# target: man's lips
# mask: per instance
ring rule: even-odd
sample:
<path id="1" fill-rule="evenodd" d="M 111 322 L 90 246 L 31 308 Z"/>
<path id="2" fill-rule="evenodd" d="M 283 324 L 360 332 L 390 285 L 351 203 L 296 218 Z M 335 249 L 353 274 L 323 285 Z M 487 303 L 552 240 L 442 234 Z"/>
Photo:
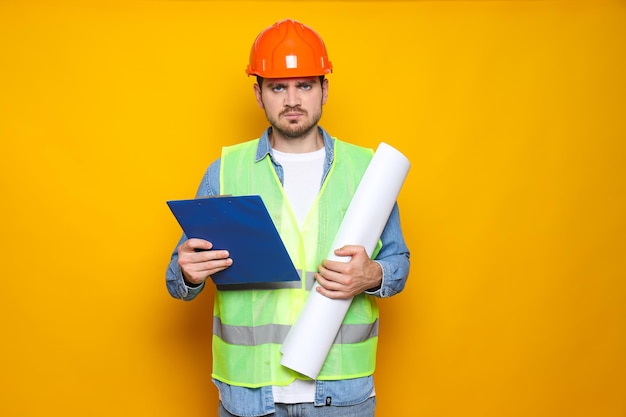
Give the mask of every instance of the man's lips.
<path id="1" fill-rule="evenodd" d="M 297 119 L 305 115 L 303 112 L 285 112 L 284 114 L 283 112 L 283 117 L 290 120 Z"/>

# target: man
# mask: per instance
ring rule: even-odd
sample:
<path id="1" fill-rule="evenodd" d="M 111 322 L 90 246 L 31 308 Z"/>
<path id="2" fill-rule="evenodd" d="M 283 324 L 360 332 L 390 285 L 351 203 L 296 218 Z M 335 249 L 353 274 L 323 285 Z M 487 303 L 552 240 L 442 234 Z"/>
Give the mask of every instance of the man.
<path id="1" fill-rule="evenodd" d="M 302 279 L 295 285 L 277 284 L 272 288 L 217 287 L 214 306 L 213 355 L 213 380 L 220 393 L 219 416 L 373 416 L 375 407 L 373 376 L 376 352 L 378 315 L 375 298 L 391 296 L 403 290 L 409 270 L 409 253 L 401 231 L 397 204 L 393 209 L 379 242 L 375 259 L 370 259 L 363 246 L 351 245 L 333 249 L 336 255 L 350 258 L 349 263 L 326 260 L 343 215 L 373 154 L 372 150 L 349 144 L 332 137 L 318 125 L 330 89 L 326 75 L 333 71 L 323 41 L 314 30 L 298 22 L 288 19 L 276 23 L 259 34 L 252 48 L 247 73 L 258 77 L 253 91 L 271 126 L 258 139 L 223 148 L 221 158 L 209 165 L 199 188 L 197 197 L 224 194 L 241 195 L 260 194 Z M 315 290 L 332 299 L 353 299 L 343 324 L 347 336 L 336 339 L 316 382 L 280 364 L 280 347 L 286 333 L 297 317 L 312 286 L 313 278 L 320 284 Z M 191 301 L 203 289 L 209 276 L 229 267 L 233 262 L 227 250 L 212 250 L 211 242 L 199 239 L 188 239 L 183 235 L 171 259 L 166 276 L 167 287 L 173 297 Z"/>

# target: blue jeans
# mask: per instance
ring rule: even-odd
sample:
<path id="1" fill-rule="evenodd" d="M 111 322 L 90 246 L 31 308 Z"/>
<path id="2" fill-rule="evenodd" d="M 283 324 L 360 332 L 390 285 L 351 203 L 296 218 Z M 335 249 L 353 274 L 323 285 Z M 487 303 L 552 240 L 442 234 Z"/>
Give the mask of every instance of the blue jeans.
<path id="1" fill-rule="evenodd" d="M 312 403 L 290 404 L 275 403 L 276 412 L 268 415 L 268 417 L 374 417 L 376 402 L 376 397 L 371 397 L 364 402 L 351 406 L 327 406 L 315 407 Z M 218 412 L 218 417 L 238 417 L 226 411 L 220 401 Z"/>

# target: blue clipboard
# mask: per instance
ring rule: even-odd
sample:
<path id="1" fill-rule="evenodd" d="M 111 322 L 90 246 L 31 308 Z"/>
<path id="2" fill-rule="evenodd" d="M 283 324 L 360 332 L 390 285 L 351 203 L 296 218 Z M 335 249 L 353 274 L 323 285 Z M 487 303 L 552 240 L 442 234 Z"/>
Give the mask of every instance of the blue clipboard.
<path id="1" fill-rule="evenodd" d="M 188 238 L 200 238 L 210 241 L 215 249 L 227 249 L 234 263 L 229 267 L 210 276 L 216 285 L 269 283 L 301 280 L 276 228 L 260 196 L 255 194 L 247 196 L 219 196 L 185 200 L 172 200 L 166 202 Z"/>

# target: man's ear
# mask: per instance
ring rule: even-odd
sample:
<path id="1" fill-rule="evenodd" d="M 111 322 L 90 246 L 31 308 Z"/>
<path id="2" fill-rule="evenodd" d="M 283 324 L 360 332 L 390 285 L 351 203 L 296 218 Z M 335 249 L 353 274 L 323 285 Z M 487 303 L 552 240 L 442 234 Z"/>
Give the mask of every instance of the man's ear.
<path id="1" fill-rule="evenodd" d="M 258 106 L 262 109 L 264 109 L 264 105 L 263 103 L 261 91 L 261 88 L 256 82 L 253 86 L 254 91 L 256 99 Z"/>
<path id="2" fill-rule="evenodd" d="M 325 105 L 328 97 L 329 82 L 327 78 L 325 78 L 322 83 L 321 88 L 322 86 L 322 105 Z"/>

